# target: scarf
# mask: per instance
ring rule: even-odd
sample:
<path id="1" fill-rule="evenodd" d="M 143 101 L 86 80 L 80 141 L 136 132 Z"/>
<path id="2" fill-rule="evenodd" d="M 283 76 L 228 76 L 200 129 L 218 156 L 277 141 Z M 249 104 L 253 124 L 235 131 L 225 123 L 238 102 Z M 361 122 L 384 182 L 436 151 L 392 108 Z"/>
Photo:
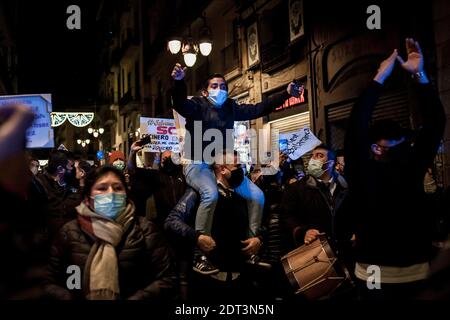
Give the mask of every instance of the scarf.
<path id="1" fill-rule="evenodd" d="M 108 219 L 92 211 L 82 202 L 76 209 L 78 213 L 78 221 L 81 229 L 95 240 L 87 259 L 83 279 L 83 287 L 85 294 L 87 300 L 116 300 L 120 298 L 118 260 L 115 248 L 120 242 L 124 233 L 125 233 L 133 221 L 135 208 L 130 202 L 115 220 Z"/>

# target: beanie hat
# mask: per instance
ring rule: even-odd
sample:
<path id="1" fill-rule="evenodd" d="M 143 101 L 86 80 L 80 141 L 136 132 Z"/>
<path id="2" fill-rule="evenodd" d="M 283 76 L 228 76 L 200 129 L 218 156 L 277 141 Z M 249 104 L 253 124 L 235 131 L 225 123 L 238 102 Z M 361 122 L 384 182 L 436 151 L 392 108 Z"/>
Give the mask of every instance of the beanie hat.
<path id="1" fill-rule="evenodd" d="M 121 151 L 113 151 L 110 156 L 109 159 L 109 164 L 113 164 L 116 160 L 120 159 L 124 161 L 125 161 L 125 156 L 123 152 Z"/>

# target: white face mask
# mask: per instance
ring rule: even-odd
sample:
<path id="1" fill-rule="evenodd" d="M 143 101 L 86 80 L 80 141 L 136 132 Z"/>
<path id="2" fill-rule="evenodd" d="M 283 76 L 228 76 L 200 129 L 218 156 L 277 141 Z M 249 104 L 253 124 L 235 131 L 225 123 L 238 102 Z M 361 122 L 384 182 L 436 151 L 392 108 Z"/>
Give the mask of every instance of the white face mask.
<path id="1" fill-rule="evenodd" d="M 329 170 L 329 166 L 327 169 L 322 169 L 323 165 L 329 161 L 323 162 L 319 160 L 311 159 L 310 160 L 308 164 L 308 173 L 312 176 L 316 178 L 320 178 L 325 172 Z"/>
<path id="2" fill-rule="evenodd" d="M 226 90 L 216 89 L 209 89 L 208 92 L 208 99 L 213 105 L 217 106 L 221 106 L 224 104 L 228 97 L 228 93 Z"/>

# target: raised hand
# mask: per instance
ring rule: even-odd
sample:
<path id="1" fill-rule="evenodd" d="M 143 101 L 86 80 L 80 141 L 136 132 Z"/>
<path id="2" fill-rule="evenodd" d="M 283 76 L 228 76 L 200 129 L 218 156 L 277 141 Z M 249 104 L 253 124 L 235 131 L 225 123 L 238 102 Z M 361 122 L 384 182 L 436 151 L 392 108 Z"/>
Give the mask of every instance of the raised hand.
<path id="1" fill-rule="evenodd" d="M 299 86 L 299 85 L 293 82 L 290 82 L 287 88 L 287 92 L 292 96 L 297 97 L 297 98 L 301 96 L 304 90 L 304 86 L 303 85 Z"/>
<path id="2" fill-rule="evenodd" d="M 424 65 L 422 52 L 420 46 L 418 42 L 411 38 L 407 38 L 405 41 L 406 45 L 407 55 L 407 59 L 406 63 L 400 56 L 397 56 L 397 59 L 400 63 L 403 69 L 413 74 L 423 71 L 423 67 Z"/>
<path id="3" fill-rule="evenodd" d="M 19 152 L 24 151 L 26 130 L 32 123 L 34 119 L 34 113 L 29 107 L 22 105 L 5 105 L 0 108 L 0 161 L 16 154 Z"/>
<path id="4" fill-rule="evenodd" d="M 185 72 L 187 68 L 187 67 L 182 68 L 181 64 L 177 63 L 174 67 L 173 71 L 172 71 L 171 75 L 174 80 L 182 80 L 185 76 Z"/>
<path id="5" fill-rule="evenodd" d="M 381 84 L 383 84 L 386 79 L 390 76 L 395 65 L 396 59 L 399 56 L 396 48 L 389 57 L 383 61 L 381 63 L 378 69 L 377 75 L 375 76 L 374 80 L 380 83 Z"/>
<path id="6" fill-rule="evenodd" d="M 136 153 L 145 147 L 143 146 L 145 145 L 139 145 L 139 141 L 141 140 L 138 140 L 134 142 L 133 143 L 130 148 L 130 153 Z"/>

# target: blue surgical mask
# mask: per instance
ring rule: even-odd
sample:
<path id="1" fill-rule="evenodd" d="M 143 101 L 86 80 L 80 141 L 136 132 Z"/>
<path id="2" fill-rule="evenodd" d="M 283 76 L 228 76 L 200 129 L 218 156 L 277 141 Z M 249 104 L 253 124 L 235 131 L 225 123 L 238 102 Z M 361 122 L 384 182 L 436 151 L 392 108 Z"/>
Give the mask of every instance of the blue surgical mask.
<path id="1" fill-rule="evenodd" d="M 216 89 L 212 89 L 208 90 L 208 100 L 215 106 L 221 106 L 224 104 L 228 97 L 228 93 L 226 90 Z"/>
<path id="2" fill-rule="evenodd" d="M 319 160 L 311 159 L 310 160 L 308 164 L 308 174 L 316 178 L 320 178 L 329 168 L 325 169 L 322 169 L 323 166 L 326 162 L 325 163 Z"/>
<path id="3" fill-rule="evenodd" d="M 127 197 L 126 194 L 112 193 L 108 193 L 104 194 L 98 194 L 93 197 L 94 201 L 94 209 L 97 214 L 101 215 L 110 219 L 115 220 L 124 209 L 125 210 Z"/>

